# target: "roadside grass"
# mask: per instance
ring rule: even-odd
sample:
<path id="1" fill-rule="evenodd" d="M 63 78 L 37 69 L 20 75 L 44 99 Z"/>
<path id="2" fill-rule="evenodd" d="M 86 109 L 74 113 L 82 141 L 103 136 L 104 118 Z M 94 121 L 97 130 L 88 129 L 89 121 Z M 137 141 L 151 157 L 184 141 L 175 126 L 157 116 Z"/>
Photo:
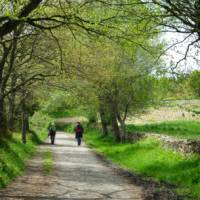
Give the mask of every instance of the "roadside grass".
<path id="1" fill-rule="evenodd" d="M 25 170 L 25 165 L 26 161 L 32 157 L 36 151 L 37 145 L 42 143 L 47 137 L 47 125 L 51 119 L 51 118 L 40 113 L 36 113 L 31 119 L 30 124 L 31 129 L 34 129 L 28 133 L 27 134 L 27 143 L 25 144 L 24 145 L 21 141 L 21 134 L 19 133 L 13 133 L 13 135 L 11 139 L 0 139 L 0 188 L 6 187 L 15 177 L 20 175 L 23 174 L 24 168 Z"/>
<path id="2" fill-rule="evenodd" d="M 25 167 L 25 161 L 31 157 L 34 153 L 36 149 L 36 143 L 35 143 L 29 139 L 28 140 L 26 145 L 22 144 L 20 140 L 20 135 L 16 133 L 15 133 L 12 139 L 2 139 L 0 142 L 0 188 L 2 188 L 6 186 L 9 182 L 17 176 L 22 174 Z"/>
<path id="3" fill-rule="evenodd" d="M 181 195 L 185 196 L 187 199 L 200 200 L 200 157 L 196 155 L 191 155 L 193 156 L 187 158 L 180 154 L 163 148 L 160 142 L 154 139 L 147 138 L 143 140 L 137 142 L 133 144 L 116 144 L 111 136 L 107 137 L 101 137 L 99 131 L 92 129 L 87 129 L 85 136 L 86 143 L 93 148 L 104 155 L 113 162 L 118 164 L 122 167 L 127 169 L 135 173 L 148 177 L 150 177 L 156 180 L 177 185 L 176 192 Z"/>
<path id="4" fill-rule="evenodd" d="M 134 133 L 135 132 L 144 132 L 148 133 L 148 132 L 152 133 L 152 132 L 160 134 L 165 134 L 181 138 L 194 139 L 200 139 L 200 122 L 194 121 L 167 121 L 169 122 L 156 123 L 152 124 L 136 125 L 127 125 L 127 131 L 130 132 Z"/>
<path id="5" fill-rule="evenodd" d="M 46 151 L 44 152 L 43 153 L 43 171 L 44 175 L 46 175 L 50 174 L 53 169 L 53 155 L 51 151 Z"/>

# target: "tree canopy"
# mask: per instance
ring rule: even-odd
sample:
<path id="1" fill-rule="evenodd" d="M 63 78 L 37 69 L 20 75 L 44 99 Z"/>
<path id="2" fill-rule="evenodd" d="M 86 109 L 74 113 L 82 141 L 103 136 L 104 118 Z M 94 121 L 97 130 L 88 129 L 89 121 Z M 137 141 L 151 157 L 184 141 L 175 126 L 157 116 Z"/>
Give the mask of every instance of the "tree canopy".
<path id="1" fill-rule="evenodd" d="M 188 5 L 186 1 L 181 1 L 178 8 L 178 1 L 153 1 L 128 0 L 110 1 L 94 0 L 72 1 L 61 0 L 57 1 L 49 0 L 21 0 L 17 1 L 0 1 L 0 119 L 0 134 L 6 135 L 7 129 L 14 130 L 22 119 L 22 125 L 23 141 L 26 141 L 25 136 L 29 118 L 37 109 L 41 109 L 41 105 L 50 98 L 52 100 L 42 110 L 48 110 L 57 100 L 59 105 L 54 105 L 56 111 L 65 106 L 71 109 L 79 104 L 91 111 L 97 116 L 98 113 L 105 135 L 109 126 L 111 126 L 117 141 L 125 140 L 126 134 L 125 123 L 127 116 L 143 111 L 148 106 L 161 99 L 163 95 L 159 93 L 157 83 L 163 82 L 156 75 L 163 63 L 158 59 L 163 50 L 164 46 L 159 38 L 161 32 L 166 30 L 164 26 L 174 30 L 196 36 L 195 42 L 199 41 L 198 31 L 197 8 L 197 1 L 191 1 Z M 65 98 L 68 100 L 62 100 L 58 98 Z"/>

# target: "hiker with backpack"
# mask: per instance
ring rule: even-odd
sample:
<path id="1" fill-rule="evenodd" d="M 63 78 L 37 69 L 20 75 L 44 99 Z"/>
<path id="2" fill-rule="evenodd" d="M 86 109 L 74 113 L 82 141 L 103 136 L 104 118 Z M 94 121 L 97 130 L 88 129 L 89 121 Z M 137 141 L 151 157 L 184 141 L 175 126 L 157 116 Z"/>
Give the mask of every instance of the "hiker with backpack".
<path id="1" fill-rule="evenodd" d="M 84 129 L 80 122 L 77 122 L 77 124 L 74 130 L 75 132 L 75 137 L 77 141 L 78 146 L 79 146 L 81 145 L 81 141 L 83 136 Z"/>
<path id="2" fill-rule="evenodd" d="M 54 122 L 51 122 L 48 127 L 48 136 L 50 136 L 51 144 L 53 145 L 55 141 L 56 130 L 56 126 Z"/>

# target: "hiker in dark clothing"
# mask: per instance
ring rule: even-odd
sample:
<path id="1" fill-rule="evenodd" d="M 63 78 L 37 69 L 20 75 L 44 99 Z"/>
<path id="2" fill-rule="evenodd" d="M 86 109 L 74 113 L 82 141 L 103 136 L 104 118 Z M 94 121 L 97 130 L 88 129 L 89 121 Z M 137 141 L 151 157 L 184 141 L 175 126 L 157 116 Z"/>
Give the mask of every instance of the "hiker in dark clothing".
<path id="1" fill-rule="evenodd" d="M 51 122 L 48 127 L 48 136 L 50 136 L 51 142 L 51 144 L 54 144 L 55 140 L 56 130 L 56 126 L 54 122 Z"/>
<path id="2" fill-rule="evenodd" d="M 75 132 L 75 137 L 77 141 L 79 147 L 81 144 L 81 140 L 83 136 L 84 129 L 80 122 L 77 122 L 77 124 L 74 130 Z"/>

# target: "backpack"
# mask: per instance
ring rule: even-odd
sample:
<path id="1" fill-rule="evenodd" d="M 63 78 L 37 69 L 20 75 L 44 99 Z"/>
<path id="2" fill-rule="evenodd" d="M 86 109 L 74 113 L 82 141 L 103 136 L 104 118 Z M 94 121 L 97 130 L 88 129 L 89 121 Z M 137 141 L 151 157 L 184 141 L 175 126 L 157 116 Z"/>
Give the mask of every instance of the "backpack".
<path id="1" fill-rule="evenodd" d="M 79 125 L 76 129 L 77 134 L 78 133 L 82 133 L 82 129 Z"/>
<path id="2" fill-rule="evenodd" d="M 49 129 L 50 134 L 52 134 L 54 131 L 52 127 Z"/>

